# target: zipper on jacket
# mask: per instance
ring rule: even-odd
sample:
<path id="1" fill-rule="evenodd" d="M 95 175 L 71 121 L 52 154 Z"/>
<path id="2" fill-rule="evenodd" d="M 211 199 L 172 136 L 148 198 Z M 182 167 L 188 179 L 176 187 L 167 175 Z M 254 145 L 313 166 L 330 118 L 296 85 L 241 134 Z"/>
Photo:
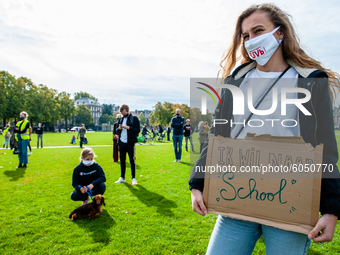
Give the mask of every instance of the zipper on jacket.
<path id="1" fill-rule="evenodd" d="M 315 118 L 315 127 L 314 134 L 315 146 L 317 146 L 316 134 L 317 130 L 317 118 L 315 110 L 313 106 L 313 103 L 311 102 L 311 107 L 312 107 Z M 311 95 L 312 95 L 312 91 L 315 84 L 315 81 L 314 81 L 311 87 Z M 312 100 L 312 98 L 311 96 L 311 100 Z"/>

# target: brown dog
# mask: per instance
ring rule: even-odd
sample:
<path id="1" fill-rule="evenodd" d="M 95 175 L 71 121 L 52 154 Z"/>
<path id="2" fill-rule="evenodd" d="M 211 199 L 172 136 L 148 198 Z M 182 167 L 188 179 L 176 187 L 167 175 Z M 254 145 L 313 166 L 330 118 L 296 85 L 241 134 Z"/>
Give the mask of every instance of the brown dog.
<path id="1" fill-rule="evenodd" d="M 92 202 L 81 206 L 76 209 L 69 215 L 69 219 L 73 220 L 80 219 L 87 217 L 91 218 L 93 221 L 95 218 L 95 216 L 99 215 L 102 213 L 102 209 L 101 206 L 104 205 L 105 207 L 104 197 L 101 195 L 97 195 L 94 197 Z"/>

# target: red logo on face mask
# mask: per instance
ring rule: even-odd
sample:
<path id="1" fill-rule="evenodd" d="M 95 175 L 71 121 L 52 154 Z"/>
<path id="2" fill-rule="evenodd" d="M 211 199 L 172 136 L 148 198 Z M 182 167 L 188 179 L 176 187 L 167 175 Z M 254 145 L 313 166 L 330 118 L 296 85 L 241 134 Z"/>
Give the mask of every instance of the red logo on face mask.
<path id="1" fill-rule="evenodd" d="M 249 52 L 250 57 L 253 59 L 254 59 L 264 54 L 266 51 L 264 47 L 261 46 Z"/>

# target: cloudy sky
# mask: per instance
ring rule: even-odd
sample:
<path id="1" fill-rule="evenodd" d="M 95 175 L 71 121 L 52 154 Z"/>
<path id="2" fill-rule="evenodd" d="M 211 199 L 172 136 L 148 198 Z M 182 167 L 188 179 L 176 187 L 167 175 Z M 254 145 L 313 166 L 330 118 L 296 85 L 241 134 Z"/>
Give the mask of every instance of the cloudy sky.
<path id="1" fill-rule="evenodd" d="M 85 91 L 97 97 L 101 103 L 129 104 L 131 109 L 150 109 L 159 101 L 168 101 L 174 103 L 190 103 L 190 77 L 216 77 L 223 51 L 229 46 L 237 17 L 245 9 L 255 3 L 262 3 L 267 1 L 200 0 L 190 1 L 183 0 L 163 1 L 135 0 L 127 1 L 47 0 L 0 0 L 0 70 L 5 70 L 17 77 L 24 76 L 32 79 L 33 83 L 46 85 L 59 91 L 65 91 L 72 94 L 79 91 Z M 306 0 L 302 1 L 290 0 L 274 1 L 279 7 L 291 14 L 302 44 L 309 54 L 320 61 L 327 67 L 340 72 L 339 64 L 340 54 L 338 48 L 340 36 L 340 7 L 337 0 Z"/>

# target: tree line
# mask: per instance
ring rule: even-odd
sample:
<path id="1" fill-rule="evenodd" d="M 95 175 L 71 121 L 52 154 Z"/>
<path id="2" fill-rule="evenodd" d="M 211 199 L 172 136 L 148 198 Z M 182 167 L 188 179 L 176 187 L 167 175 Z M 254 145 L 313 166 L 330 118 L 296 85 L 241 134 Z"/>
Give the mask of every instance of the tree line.
<path id="1" fill-rule="evenodd" d="M 176 108 L 181 110 L 181 116 L 186 119 L 190 119 L 190 124 L 195 128 L 197 128 L 200 121 L 208 122 L 210 126 L 212 119 L 212 113 L 208 113 L 203 116 L 198 108 L 191 108 L 186 104 L 175 104 L 168 102 L 159 102 L 153 107 L 153 111 L 149 114 L 149 123 L 154 126 L 155 125 L 159 125 L 166 126 L 166 124 L 170 124 L 171 120 L 175 115 Z M 146 119 L 141 112 L 138 117 L 141 124 L 148 124 Z"/>
<path id="2" fill-rule="evenodd" d="M 24 77 L 17 78 L 6 71 L 0 71 L 0 120 L 3 119 L 3 126 L 12 121 L 17 122 L 21 111 L 26 111 L 29 115 L 28 119 L 33 126 L 39 123 L 44 123 L 46 127 L 52 127 L 60 120 L 65 121 L 65 127 L 67 130 L 67 119 L 77 124 L 83 123 L 87 126 L 91 125 L 94 120 L 89 109 L 82 104 L 75 108 L 74 101 L 79 98 L 91 98 L 96 101 L 99 101 L 95 97 L 88 93 L 80 91 L 74 94 L 74 99 L 71 98 L 71 94 L 64 92 L 57 93 L 59 91 L 47 87 L 46 85 L 33 83 L 31 79 Z M 181 115 L 186 119 L 190 118 L 192 127 L 197 127 L 200 120 L 211 122 L 212 113 L 203 116 L 197 108 L 190 109 L 189 105 L 183 104 L 176 104 L 168 102 L 158 102 L 153 108 L 153 110 L 147 119 L 142 112 L 138 115 L 141 125 L 146 124 L 167 126 L 171 122 L 171 118 L 175 116 L 175 109 L 181 109 Z M 110 106 L 103 104 L 102 115 L 99 120 L 99 124 L 108 123 L 114 124 L 117 120 L 116 115 L 112 112 Z"/>
<path id="3" fill-rule="evenodd" d="M 83 105 L 75 108 L 74 101 L 69 93 L 65 92 L 58 93 L 57 90 L 49 88 L 45 85 L 41 84 L 36 84 L 30 79 L 26 77 L 21 77 L 17 78 L 6 71 L 0 71 L 0 120 L 1 118 L 4 126 L 11 121 L 17 122 L 21 111 L 26 111 L 29 115 L 28 119 L 32 125 L 36 125 L 38 123 L 44 123 L 46 127 L 53 127 L 58 120 L 64 120 L 67 129 L 67 120 L 73 119 L 77 124 L 81 123 L 85 120 L 89 124 L 93 122 L 93 118 L 91 115 L 91 111 Z M 75 98 L 87 96 L 87 92 L 75 93 Z"/>

